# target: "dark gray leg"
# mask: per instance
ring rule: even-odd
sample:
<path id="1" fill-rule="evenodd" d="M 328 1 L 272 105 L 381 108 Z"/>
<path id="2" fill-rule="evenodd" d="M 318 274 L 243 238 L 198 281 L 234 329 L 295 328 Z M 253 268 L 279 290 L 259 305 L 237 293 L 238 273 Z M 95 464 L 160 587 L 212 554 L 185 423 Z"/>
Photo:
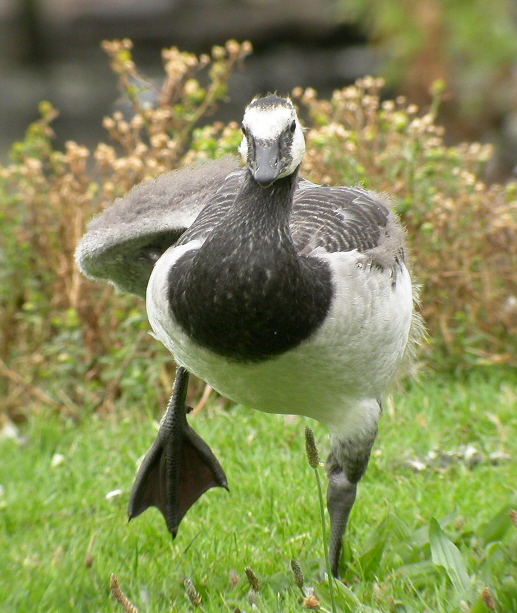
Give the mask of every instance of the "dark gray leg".
<path id="1" fill-rule="evenodd" d="M 351 510 L 355 501 L 358 483 L 366 471 L 371 451 L 376 434 L 376 430 L 361 440 L 346 441 L 332 440 L 332 449 L 327 462 L 328 479 L 327 504 L 331 522 L 331 531 L 329 549 L 329 555 L 332 575 L 338 578 L 343 538 Z"/>
<path id="2" fill-rule="evenodd" d="M 341 555 L 343 537 L 345 533 L 349 516 L 356 497 L 357 483 L 350 483 L 342 470 L 336 469 L 329 476 L 327 496 L 327 505 L 331 522 L 331 529 L 329 549 L 329 554 L 331 567 L 331 571 L 334 577 L 339 577 L 339 566 Z"/>

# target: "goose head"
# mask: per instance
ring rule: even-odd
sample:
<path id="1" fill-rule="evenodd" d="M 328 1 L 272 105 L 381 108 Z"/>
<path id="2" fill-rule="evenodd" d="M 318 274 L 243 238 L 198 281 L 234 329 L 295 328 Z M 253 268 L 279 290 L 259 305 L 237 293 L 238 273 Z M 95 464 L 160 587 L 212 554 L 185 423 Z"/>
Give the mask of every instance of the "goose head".
<path id="1" fill-rule="evenodd" d="M 291 100 L 272 95 L 254 99 L 245 110 L 242 126 L 243 137 L 239 150 L 256 182 L 263 187 L 269 187 L 278 179 L 292 174 L 301 163 L 305 149 L 305 143 L 302 128 Z"/>

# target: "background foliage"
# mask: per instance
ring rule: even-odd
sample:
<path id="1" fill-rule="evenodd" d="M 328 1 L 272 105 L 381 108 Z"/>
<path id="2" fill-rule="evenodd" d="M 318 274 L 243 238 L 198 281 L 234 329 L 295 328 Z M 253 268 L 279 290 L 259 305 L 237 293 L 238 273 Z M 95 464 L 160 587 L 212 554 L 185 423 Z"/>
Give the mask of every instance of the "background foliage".
<path id="1" fill-rule="evenodd" d="M 510 0 L 472 0 L 468 2 L 460 0 L 340 0 L 339 9 L 341 17 L 360 24 L 383 59 L 382 71 L 390 84 L 396 84 L 413 100 L 423 99 L 431 81 L 438 79 L 446 81 L 456 107 L 452 112 L 465 130 L 470 122 L 470 131 L 485 127 L 486 123 L 509 108 L 514 108 L 515 88 L 514 68 L 517 51 L 517 26 L 515 4 Z M 483 40 L 490 40 L 490 45 L 479 44 Z"/>
<path id="2" fill-rule="evenodd" d="M 195 160 L 235 152 L 240 138 L 238 124 L 206 123 L 216 104 L 225 98 L 229 76 L 251 50 L 249 43 L 228 42 L 225 47 L 215 47 L 210 57 L 182 53 L 174 48 L 163 50 L 164 80 L 158 89 L 139 72 L 131 56 L 131 41 L 106 42 L 104 46 L 121 89 L 130 104 L 130 113 L 116 112 L 104 121 L 108 139 L 92 151 L 74 142 L 67 142 L 64 151 L 54 149 L 51 124 L 58 112 L 45 102 L 41 106 L 41 118 L 28 128 L 25 140 L 13 146 L 11 164 L 0 169 L 0 218 L 2 225 L 0 256 L 0 368 L 3 409 L 14 419 L 40 406 L 50 406 L 75 416 L 85 409 L 106 411 L 118 396 L 141 405 L 147 392 L 163 404 L 171 385 L 170 359 L 158 344 L 148 336 L 143 302 L 133 297 L 116 295 L 110 287 L 84 280 L 74 266 L 74 250 L 90 218 L 138 182 Z M 481 363 L 517 364 L 517 185 L 486 185 L 482 175 L 491 155 L 490 148 L 476 143 L 455 147 L 445 146 L 443 129 L 435 123 L 442 87 L 436 84 L 430 109 L 419 109 L 402 97 L 383 101 L 381 80 L 365 78 L 322 101 L 313 90 L 295 90 L 292 94 L 307 124 L 307 154 L 302 174 L 317 182 L 358 184 L 390 195 L 408 230 L 415 276 L 422 286 L 422 307 L 432 341 L 423 355 L 437 366 L 452 369 L 469 369 Z"/>

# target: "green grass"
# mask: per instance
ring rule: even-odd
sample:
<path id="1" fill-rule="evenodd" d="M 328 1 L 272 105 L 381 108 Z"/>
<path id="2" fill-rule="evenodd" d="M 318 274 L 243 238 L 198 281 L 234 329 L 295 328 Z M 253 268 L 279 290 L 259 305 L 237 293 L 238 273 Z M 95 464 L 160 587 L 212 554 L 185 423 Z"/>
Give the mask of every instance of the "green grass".
<path id="1" fill-rule="evenodd" d="M 325 429 L 310 420 L 264 415 L 241 407 L 223 410 L 213 406 L 190 421 L 224 465 L 232 491 L 211 490 L 191 510 L 182 523 L 176 541 L 171 541 L 159 512 L 153 509 L 127 524 L 126 507 L 137 461 L 156 435 L 150 413 L 120 406 L 118 418 L 87 417 L 79 425 L 48 414 L 34 417 L 22 433 L 24 441 L 0 440 L 0 531 L 0 610 L 4 613 L 28 611 L 50 613 L 123 611 L 109 594 L 109 576 L 115 572 L 123 590 L 142 613 L 176 612 L 192 609 L 185 592 L 184 579 L 189 576 L 202 598 L 200 610 L 211 613 L 252 610 L 244 567 L 251 567 L 260 578 L 260 591 L 253 598 L 259 611 L 304 611 L 290 568 L 291 557 L 297 559 L 304 571 L 306 584 L 314 587 L 324 609 L 331 610 L 328 584 L 321 579 L 325 567 L 316 482 L 305 457 L 304 429 L 307 424 L 314 429 L 322 458 L 328 446 Z M 434 375 L 407 386 L 385 410 L 376 447 L 353 511 L 345 551 L 347 588 L 338 586 L 336 608 L 340 611 L 479 613 L 492 610 L 507 613 L 517 610 L 517 534 L 508 512 L 517 506 L 517 375 L 497 371 L 477 374 L 460 383 Z M 480 452 L 479 463 L 470 467 L 460 453 L 470 443 Z M 488 458 L 493 452 L 509 454 L 494 465 Z M 408 463 L 417 460 L 428 466 L 417 473 Z M 120 487 L 123 494 L 107 499 L 106 494 Z M 427 456 L 432 449 L 441 453 Z"/>

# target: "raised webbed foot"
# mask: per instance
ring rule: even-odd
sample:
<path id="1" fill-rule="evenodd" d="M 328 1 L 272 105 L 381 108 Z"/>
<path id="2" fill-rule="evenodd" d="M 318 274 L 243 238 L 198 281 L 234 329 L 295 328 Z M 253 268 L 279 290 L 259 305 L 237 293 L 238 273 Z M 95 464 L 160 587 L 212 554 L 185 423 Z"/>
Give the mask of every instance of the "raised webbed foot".
<path id="1" fill-rule="evenodd" d="M 222 487 L 228 490 L 227 480 L 224 471 L 209 447 L 189 425 L 186 419 L 187 408 L 185 404 L 189 374 L 183 367 L 178 367 L 172 396 L 170 400 L 156 439 L 142 462 L 133 486 L 128 509 L 129 519 L 136 517 L 151 506 L 157 507 L 164 516 L 168 529 L 175 538 L 181 520 L 200 496 L 212 487 Z"/>

